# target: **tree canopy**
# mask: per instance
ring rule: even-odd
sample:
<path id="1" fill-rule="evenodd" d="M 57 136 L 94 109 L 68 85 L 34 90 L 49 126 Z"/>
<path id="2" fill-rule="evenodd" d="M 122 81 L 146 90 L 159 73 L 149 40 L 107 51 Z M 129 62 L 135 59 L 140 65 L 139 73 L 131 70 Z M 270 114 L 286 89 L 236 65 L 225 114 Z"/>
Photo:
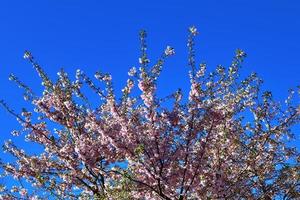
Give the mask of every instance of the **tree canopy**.
<path id="1" fill-rule="evenodd" d="M 240 69 L 246 54 L 238 49 L 229 67 L 219 65 L 213 72 L 207 72 L 205 63 L 196 64 L 194 43 L 198 30 L 194 27 L 190 27 L 188 37 L 188 59 L 190 83 L 189 95 L 185 97 L 180 89 L 165 97 L 159 97 L 156 92 L 158 78 L 166 59 L 174 55 L 176 51 L 168 45 L 159 60 L 152 64 L 148 58 L 145 31 L 140 32 L 141 53 L 138 68 L 133 67 L 129 70 L 127 83 L 123 88 L 121 98 L 115 95 L 111 74 L 95 72 L 95 79 L 90 78 L 82 70 L 77 70 L 75 80 L 71 79 L 64 70 L 59 71 L 57 81 L 52 81 L 28 50 L 23 57 L 33 65 L 41 79 L 44 90 L 42 94 L 37 95 L 14 75 L 10 75 L 10 80 L 16 82 L 18 86 L 24 89 L 24 98 L 33 104 L 34 110 L 23 109 L 21 113 L 16 112 L 2 100 L 1 105 L 20 122 L 22 128 L 11 133 L 16 136 L 25 135 L 26 141 L 37 144 L 42 148 L 42 152 L 31 154 L 17 146 L 10 140 L 4 143 L 4 150 L 15 158 L 11 163 L 1 162 L 0 166 L 4 176 L 15 180 L 15 185 L 10 187 L 2 185 L 0 199 L 146 199 L 184 200 L 191 199 L 300 199 L 300 158 L 298 150 L 287 142 L 295 137 L 291 128 L 300 122 L 300 107 L 294 100 L 299 91 L 291 91 L 284 104 L 273 99 L 271 92 L 261 90 L 262 81 L 254 72 L 244 79 L 240 77 Z M 100 97 L 100 105 L 93 105 L 84 93 L 84 85 L 88 86 Z"/>

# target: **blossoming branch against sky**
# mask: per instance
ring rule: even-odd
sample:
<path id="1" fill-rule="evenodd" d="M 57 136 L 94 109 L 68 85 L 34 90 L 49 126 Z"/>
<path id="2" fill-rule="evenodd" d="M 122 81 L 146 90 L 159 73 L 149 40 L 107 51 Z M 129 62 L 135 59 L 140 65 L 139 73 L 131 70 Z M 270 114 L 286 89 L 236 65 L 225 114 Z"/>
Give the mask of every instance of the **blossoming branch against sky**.
<path id="1" fill-rule="evenodd" d="M 296 0 L 286 1 L 273 0 L 259 1 L 240 1 L 236 0 L 222 1 L 162 1 L 141 2 L 136 0 L 130 2 L 116 1 L 102 2 L 94 0 L 88 2 L 67 0 L 63 1 L 41 1 L 35 0 L 24 2 L 11 0 L 0 2 L 0 56 L 0 99 L 4 99 L 16 112 L 21 112 L 23 107 L 32 107 L 28 103 L 21 101 L 23 91 L 8 82 L 8 77 L 16 81 L 20 80 L 30 86 L 35 93 L 43 93 L 39 78 L 35 76 L 35 70 L 21 57 L 32 60 L 32 56 L 29 52 L 24 55 L 24 50 L 30 50 L 46 72 L 53 80 L 58 79 L 56 74 L 62 67 L 71 77 L 82 76 L 82 69 L 90 78 L 99 70 L 105 74 L 96 73 L 95 78 L 108 83 L 113 79 L 114 93 L 121 98 L 122 93 L 129 93 L 134 84 L 131 80 L 127 81 L 127 75 L 136 75 L 140 65 L 154 64 L 161 56 L 169 58 L 165 61 L 160 77 L 157 81 L 157 86 L 150 87 L 142 81 L 138 86 L 145 93 L 141 96 L 147 108 L 153 104 L 152 93 L 155 89 L 160 97 L 166 96 L 180 88 L 184 96 L 197 96 L 197 83 L 190 83 L 188 71 L 192 68 L 191 77 L 202 77 L 205 70 L 209 72 L 214 70 L 218 65 L 229 66 L 234 56 L 241 58 L 247 53 L 241 72 L 242 79 L 252 72 L 257 72 L 260 78 L 264 79 L 263 90 L 272 90 L 274 99 L 283 102 L 289 94 L 288 90 L 300 85 L 300 62 L 298 58 L 300 53 L 300 12 L 300 2 Z M 19 127 L 19 123 L 4 110 L 0 111 L 0 117 L 2 122 L 0 140 L 3 141 L 13 138 L 16 144 L 34 152 L 40 150 L 38 146 L 30 146 L 20 137 L 13 137 L 10 133 Z M 142 51 L 147 51 L 147 56 L 141 56 L 139 46 L 146 33 L 139 30 L 147 30 L 147 45 L 143 46 Z M 300 149 L 299 126 L 293 128 L 296 134 L 296 140 L 292 145 Z M 191 41 L 191 37 L 197 36 L 196 49 L 191 49 L 191 45 L 186 46 L 186 40 Z M 0 155 L 3 161 L 11 161 L 11 158 L 1 152 Z M 102 101 L 95 97 L 89 100 L 93 103 L 97 104 Z M 213 82 L 207 82 L 205 87 L 213 87 Z M 199 63 L 206 63 L 201 65 L 199 72 L 192 69 L 199 68 Z M 222 73 L 223 68 L 219 66 L 218 73 Z M 57 74 L 62 78 L 64 72 Z M 136 148 L 139 153 L 144 149 Z M 245 51 L 234 51 L 241 48 Z M 67 108 L 73 105 L 65 104 Z M 189 31 L 190 37 L 186 37 Z M 9 76 L 12 72 L 15 76 Z M 19 132 L 13 132 L 16 136 Z"/>
<path id="2" fill-rule="evenodd" d="M 275 92 L 275 97 L 280 97 L 286 95 L 289 88 L 293 87 L 299 83 L 299 62 L 297 58 L 299 51 L 299 11 L 300 3 L 295 0 L 284 2 L 276 0 L 262 1 L 241 1 L 233 0 L 224 2 L 216 1 L 203 2 L 199 1 L 180 2 L 168 1 L 155 1 L 141 3 L 137 1 L 124 2 L 118 1 L 101 2 L 93 1 L 86 3 L 78 1 L 34 1 L 22 2 L 17 1 L 1 2 L 0 10 L 1 48 L 1 74 L 0 78 L 3 96 L 13 101 L 20 95 L 14 87 L 7 89 L 7 77 L 12 71 L 26 82 L 39 83 L 36 79 L 32 80 L 32 71 L 22 58 L 24 50 L 28 49 L 38 55 L 36 55 L 50 74 L 54 76 L 57 70 L 63 67 L 70 73 L 78 68 L 88 68 L 90 73 L 99 70 L 110 72 L 115 77 L 124 82 L 127 69 L 137 64 L 137 48 L 138 44 L 137 35 L 140 29 L 145 29 L 151 35 L 149 49 L 153 60 L 158 57 L 165 45 L 169 45 L 175 48 L 178 56 L 167 63 L 168 67 L 164 69 L 161 82 L 165 88 L 163 93 L 167 93 L 180 86 L 187 81 L 186 73 L 186 63 L 183 58 L 187 56 L 184 42 L 186 38 L 185 31 L 190 25 L 196 25 L 201 33 L 199 39 L 197 60 L 207 62 L 209 67 L 229 63 L 229 59 L 236 48 L 244 49 L 248 54 L 248 59 L 245 65 L 246 71 L 256 71 L 265 81 L 265 87 Z M 167 78 L 172 76 L 174 84 L 167 84 L 171 81 Z M 13 120 L 9 119 L 7 123 L 14 124 Z M 6 114 L 1 113 L 2 118 L 6 118 Z"/>

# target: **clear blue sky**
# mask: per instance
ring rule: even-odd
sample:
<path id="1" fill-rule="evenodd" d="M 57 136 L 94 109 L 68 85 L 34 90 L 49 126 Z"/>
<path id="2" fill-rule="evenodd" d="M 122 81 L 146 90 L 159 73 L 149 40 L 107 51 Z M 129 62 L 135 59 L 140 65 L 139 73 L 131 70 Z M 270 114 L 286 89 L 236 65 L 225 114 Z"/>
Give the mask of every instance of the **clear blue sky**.
<path id="1" fill-rule="evenodd" d="M 200 32 L 197 42 L 197 62 L 205 61 L 211 70 L 218 64 L 229 64 L 236 48 L 240 48 L 246 51 L 248 55 L 243 70 L 244 75 L 256 71 L 265 81 L 264 88 L 273 91 L 276 99 L 281 100 L 287 95 L 287 89 L 300 84 L 300 0 L 228 0 L 224 1 L 218 0 L 205 1 L 201 0 L 184 1 L 176 0 L 160 1 L 156 0 L 148 1 L 108 1 L 92 0 L 88 1 L 70 0 L 23 0 L 0 1 L 0 97 L 6 100 L 16 111 L 27 104 L 22 101 L 22 91 L 8 81 L 8 75 L 12 72 L 39 92 L 40 87 L 38 78 L 31 67 L 22 57 L 25 49 L 29 49 L 52 78 L 60 68 L 64 67 L 70 75 L 74 75 L 76 69 L 80 68 L 91 75 L 98 69 L 112 73 L 117 91 L 126 81 L 128 68 L 138 65 L 139 48 L 138 37 L 138 31 L 145 28 L 148 32 L 149 57 L 153 62 L 161 53 L 168 44 L 176 49 L 176 56 L 169 59 L 164 68 L 160 82 L 161 94 L 168 94 L 179 87 L 186 89 L 188 85 L 187 72 L 187 53 L 186 48 L 187 28 L 191 25 L 197 26 Z M 7 114 L 4 110 L 0 110 L 0 135 L 1 145 L 3 140 L 11 137 L 9 133 L 17 124 L 14 118 Z"/>

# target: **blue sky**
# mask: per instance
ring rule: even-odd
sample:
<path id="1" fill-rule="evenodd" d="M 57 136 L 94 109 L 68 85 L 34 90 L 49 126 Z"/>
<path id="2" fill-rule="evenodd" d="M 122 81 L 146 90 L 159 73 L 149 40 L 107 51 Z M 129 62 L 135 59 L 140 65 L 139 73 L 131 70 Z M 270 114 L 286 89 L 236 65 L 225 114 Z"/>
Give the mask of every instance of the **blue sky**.
<path id="1" fill-rule="evenodd" d="M 51 77 L 55 78 L 56 73 L 62 66 L 71 75 L 75 75 L 75 71 L 78 67 L 91 75 L 98 70 L 112 73 L 116 90 L 120 90 L 127 78 L 127 72 L 130 67 L 138 65 L 139 49 L 138 33 L 140 29 L 146 29 L 148 33 L 148 45 L 150 60 L 155 61 L 168 44 L 176 49 L 176 56 L 169 59 L 165 66 L 159 83 L 160 93 L 166 95 L 180 87 L 184 89 L 188 89 L 187 47 L 186 49 L 187 29 L 190 25 L 195 25 L 200 32 L 196 42 L 197 62 L 207 62 L 209 69 L 213 69 L 218 64 L 228 65 L 233 57 L 235 49 L 240 48 L 246 51 L 248 55 L 243 68 L 243 74 L 248 74 L 255 71 L 265 80 L 264 89 L 273 91 L 276 99 L 283 100 L 287 94 L 287 90 L 300 84 L 300 1 L 296 0 L 247 0 L 229 0 L 223 1 L 219 0 L 163 1 L 154 0 L 150 1 L 106 1 L 92 0 L 88 1 L 72 0 L 36 0 L 20 1 L 0 1 L 0 98 L 6 100 L 14 109 L 19 110 L 27 104 L 22 101 L 22 92 L 15 85 L 8 81 L 8 74 L 13 73 L 37 91 L 41 89 L 39 79 L 35 74 L 33 69 L 23 58 L 23 51 L 29 49 Z M 11 138 L 10 131 L 18 125 L 14 118 L 7 114 L 4 110 L 0 110 L 0 141 Z"/>

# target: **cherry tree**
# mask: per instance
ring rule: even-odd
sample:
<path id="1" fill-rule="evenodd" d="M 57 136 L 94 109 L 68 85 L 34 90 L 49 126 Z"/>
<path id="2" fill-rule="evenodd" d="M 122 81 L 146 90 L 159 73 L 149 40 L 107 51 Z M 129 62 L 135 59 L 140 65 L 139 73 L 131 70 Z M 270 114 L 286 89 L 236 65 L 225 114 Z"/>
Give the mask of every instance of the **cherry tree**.
<path id="1" fill-rule="evenodd" d="M 155 64 L 151 64 L 146 51 L 146 31 L 140 31 L 141 54 L 138 68 L 133 67 L 129 72 L 129 77 L 120 97 L 115 96 L 111 75 L 99 72 L 95 73 L 95 79 L 90 78 L 81 70 L 76 70 L 76 76 L 73 81 L 62 69 L 58 74 L 58 81 L 52 81 L 30 52 L 26 51 L 24 56 L 34 67 L 41 79 L 44 90 L 41 95 L 37 95 L 14 75 L 10 75 L 10 80 L 16 82 L 18 86 L 24 89 L 24 98 L 31 103 L 34 109 L 23 109 L 20 114 L 12 109 L 2 100 L 1 105 L 20 122 L 22 128 L 11 133 L 16 136 L 23 135 L 27 142 L 39 145 L 43 151 L 30 153 L 17 146 L 10 140 L 4 143 L 4 151 L 13 156 L 12 162 L 1 162 L 2 176 L 15 184 L 1 185 L 0 199 L 146 199 L 185 200 L 190 199 L 300 199 L 300 155 L 296 148 L 288 143 L 294 137 L 293 126 L 299 124 L 300 116 L 300 108 L 294 97 L 300 92 L 291 90 L 285 102 L 281 103 L 273 99 L 271 92 L 260 91 L 262 80 L 254 73 L 243 79 L 239 76 L 242 63 L 246 55 L 242 50 L 237 50 L 229 67 L 218 66 L 213 72 L 207 72 L 205 64 L 196 65 L 194 44 L 197 33 L 196 27 L 190 27 L 188 39 L 190 90 L 186 98 L 180 89 L 166 97 L 156 96 L 157 81 L 166 59 L 174 55 L 176 51 L 169 45 Z M 100 105 L 93 105 L 83 91 L 84 84 L 88 86 L 100 97 Z"/>

